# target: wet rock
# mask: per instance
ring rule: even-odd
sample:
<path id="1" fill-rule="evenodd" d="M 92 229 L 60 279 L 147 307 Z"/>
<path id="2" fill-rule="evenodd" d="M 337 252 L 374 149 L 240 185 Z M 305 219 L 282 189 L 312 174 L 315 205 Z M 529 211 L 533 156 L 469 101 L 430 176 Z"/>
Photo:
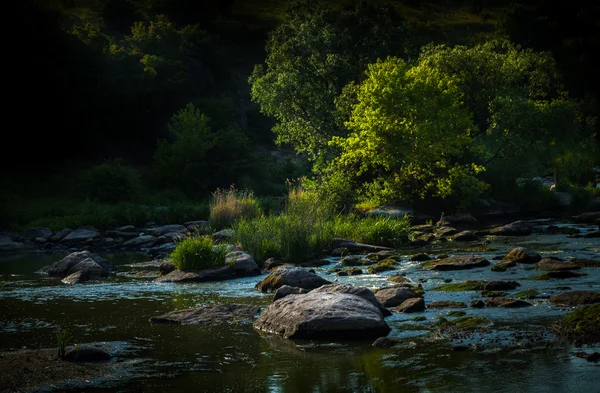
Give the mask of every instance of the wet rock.
<path id="1" fill-rule="evenodd" d="M 216 241 L 227 241 L 232 240 L 235 235 L 235 233 L 233 229 L 224 229 L 222 230 L 214 233 L 210 236 Z"/>
<path id="2" fill-rule="evenodd" d="M 228 253 L 226 258 L 226 262 L 233 265 L 234 273 L 235 277 L 246 277 L 260 275 L 261 271 L 259 267 L 254 260 L 251 255 L 243 251 L 237 250 L 233 250 Z"/>
<path id="3" fill-rule="evenodd" d="M 372 252 L 387 251 L 391 251 L 391 249 L 387 247 L 378 246 L 360 243 L 348 240 L 341 239 L 335 238 L 332 243 L 332 249 L 341 248 L 345 248 L 352 252 Z"/>
<path id="4" fill-rule="evenodd" d="M 336 248 L 332 250 L 332 256 L 341 256 L 349 254 L 350 252 L 347 248 L 343 247 L 339 247 L 341 248 Z"/>
<path id="5" fill-rule="evenodd" d="M 179 310 L 171 312 L 158 316 L 149 318 L 151 323 L 187 325 L 215 325 L 227 322 L 247 322 L 252 320 L 256 314 L 260 312 L 260 307 L 251 305 L 231 304 L 217 304 L 183 310 Z"/>
<path id="6" fill-rule="evenodd" d="M 504 261 L 509 262 L 528 264 L 531 264 L 539 262 L 542 259 L 540 255 L 534 251 L 530 249 L 521 247 L 517 247 L 509 252 L 504 258 Z"/>
<path id="7" fill-rule="evenodd" d="M 407 215 L 408 215 L 411 223 L 415 225 L 420 224 L 425 224 L 429 221 L 434 219 L 434 217 L 429 215 L 418 212 L 411 209 L 398 206 L 397 205 L 387 204 L 371 210 L 366 213 L 367 216 L 382 216 L 387 217 L 402 218 Z"/>
<path id="8" fill-rule="evenodd" d="M 187 230 L 186 226 L 175 224 L 173 225 L 166 225 L 154 228 L 148 228 L 143 231 L 147 234 L 156 237 L 161 236 L 171 232 L 180 233 L 185 233 Z"/>
<path id="9" fill-rule="evenodd" d="M 483 308 L 485 307 L 485 303 L 481 300 L 472 300 L 470 303 L 470 307 L 475 308 Z"/>
<path id="10" fill-rule="evenodd" d="M 388 258 L 388 259 L 379 262 L 374 266 L 372 266 L 367 269 L 370 274 L 375 274 L 380 273 L 385 271 L 394 270 L 396 265 L 396 261 L 392 258 Z"/>
<path id="11" fill-rule="evenodd" d="M 506 298 L 502 297 L 493 297 L 485 300 L 485 304 L 489 307 L 515 308 L 523 307 L 532 306 L 532 304 L 522 300 Z"/>
<path id="12" fill-rule="evenodd" d="M 34 228 L 29 228 L 21 232 L 20 236 L 24 239 L 33 240 L 39 238 L 46 241 L 52 237 L 53 233 L 49 228 L 43 227 L 38 227 Z"/>
<path id="13" fill-rule="evenodd" d="M 508 268 L 516 266 L 516 262 L 510 261 L 503 261 L 494 265 L 491 269 L 492 271 L 499 272 L 503 272 L 507 270 Z"/>
<path id="14" fill-rule="evenodd" d="M 138 233 L 134 232 L 125 232 L 117 230 L 108 230 L 110 231 L 106 231 L 105 236 L 107 236 L 115 238 L 121 238 L 127 240 L 138 237 L 139 235 Z"/>
<path id="15" fill-rule="evenodd" d="M 86 273 L 86 272 L 82 271 L 78 271 L 74 273 L 65 277 L 61 280 L 62 283 L 67 284 L 77 284 L 85 282 L 89 280 L 89 278 Z"/>
<path id="16" fill-rule="evenodd" d="M 233 268 L 229 266 L 223 266 L 217 268 L 201 270 L 202 271 L 182 271 L 177 269 L 169 273 L 154 280 L 154 282 L 162 282 L 164 283 L 169 282 L 178 283 L 219 281 L 235 278 L 235 272 Z"/>
<path id="17" fill-rule="evenodd" d="M 107 271 L 111 271 L 115 269 L 114 266 L 104 259 L 86 250 L 86 251 L 75 252 L 70 254 L 61 260 L 50 265 L 45 266 L 35 273 L 45 274 L 57 277 L 65 277 L 72 268 L 79 263 L 87 259 L 91 259 Z"/>
<path id="18" fill-rule="evenodd" d="M 295 339 L 333 339 L 337 340 L 352 339 L 364 340 L 387 335 L 391 330 L 385 321 L 381 311 L 371 303 L 358 296 L 350 294 L 337 292 L 317 293 L 313 291 L 305 295 L 290 295 L 274 302 L 267 309 L 253 324 L 256 329 L 281 335 L 286 338 Z"/>
<path id="19" fill-rule="evenodd" d="M 282 260 L 280 260 L 273 258 L 268 258 L 263 264 L 263 268 L 266 270 L 270 270 L 277 267 L 281 266 L 285 264 Z"/>
<path id="20" fill-rule="evenodd" d="M 399 283 L 401 284 L 406 283 L 410 283 L 411 281 L 405 277 L 401 275 L 392 275 L 394 276 L 390 276 L 387 280 L 394 283 Z"/>
<path id="21" fill-rule="evenodd" d="M 146 248 L 150 247 L 155 243 L 156 239 L 157 238 L 151 235 L 141 235 L 143 236 L 138 236 L 126 241 L 122 244 L 123 247 L 128 248 Z"/>
<path id="22" fill-rule="evenodd" d="M 286 296 L 293 294 L 305 294 L 309 292 L 309 290 L 301 288 L 289 286 L 290 285 L 284 285 L 275 291 L 275 293 L 273 299 L 273 301 L 275 301 Z"/>
<path id="23" fill-rule="evenodd" d="M 553 331 L 564 341 L 577 345 L 592 344 L 600 342 L 600 329 L 597 328 L 600 326 L 600 304 L 594 304 L 590 305 L 585 305 L 568 314 L 558 323 L 553 326 Z"/>
<path id="24" fill-rule="evenodd" d="M 459 308 L 466 308 L 466 304 L 462 302 L 453 301 L 445 300 L 439 300 L 441 301 L 436 301 L 430 302 L 427 304 L 427 308 L 434 309 L 440 309 Z"/>
<path id="25" fill-rule="evenodd" d="M 28 244 L 20 242 L 13 241 L 10 237 L 5 236 L 0 238 L 0 252 L 12 253 L 15 252 L 23 251 L 27 250 L 31 248 Z"/>
<path id="26" fill-rule="evenodd" d="M 379 309 L 384 316 L 388 316 L 391 315 L 391 312 L 385 308 L 372 291 L 367 288 L 363 287 L 346 284 L 328 284 L 330 285 L 325 285 L 313 290 L 312 292 L 317 293 L 327 293 L 331 292 L 342 293 L 350 294 L 358 296 L 369 302 Z"/>
<path id="27" fill-rule="evenodd" d="M 552 296 L 549 300 L 550 303 L 558 306 L 571 307 L 582 305 L 592 304 L 596 303 L 600 303 L 600 292 L 590 291 L 573 291 L 569 292 L 566 292 L 558 295 Z"/>
<path id="28" fill-rule="evenodd" d="M 55 233 L 50 239 L 51 241 L 56 242 L 60 241 L 65 237 L 70 234 L 73 230 L 69 228 L 65 228 Z"/>
<path id="29" fill-rule="evenodd" d="M 394 311 L 399 312 L 407 313 L 420 312 L 425 310 L 425 303 L 423 297 L 419 297 L 415 298 L 409 298 L 404 301 L 398 306 L 393 309 Z"/>
<path id="30" fill-rule="evenodd" d="M 587 212 L 573 217 L 573 218 L 576 222 L 583 223 L 600 223 L 600 211 L 595 211 L 597 212 Z"/>
<path id="31" fill-rule="evenodd" d="M 561 270 L 563 271 L 549 271 L 543 275 L 549 279 L 555 278 L 560 279 L 574 278 L 583 276 L 586 274 L 577 273 L 573 271 L 567 271 Z"/>
<path id="32" fill-rule="evenodd" d="M 466 242 L 473 241 L 478 241 L 480 237 L 478 237 L 470 231 L 463 231 L 451 237 L 452 240 L 457 241 L 462 241 Z"/>
<path id="33" fill-rule="evenodd" d="M 428 261 L 432 259 L 428 254 L 424 253 L 416 253 L 418 254 L 414 254 L 410 259 L 412 261 Z"/>
<path id="34" fill-rule="evenodd" d="M 532 234 L 532 226 L 524 221 L 515 221 L 515 222 L 502 226 L 494 228 L 488 231 L 490 235 L 505 236 L 526 236 Z"/>
<path id="35" fill-rule="evenodd" d="M 491 281 L 484 285 L 484 290 L 489 291 L 498 291 L 511 290 L 515 289 L 521 285 L 517 282 L 513 281 Z"/>
<path id="36" fill-rule="evenodd" d="M 546 232 L 550 234 L 567 234 L 565 235 L 579 234 L 580 230 L 576 228 L 570 227 L 560 227 L 555 225 L 551 225 L 546 228 Z"/>
<path id="37" fill-rule="evenodd" d="M 583 267 L 600 267 L 600 261 L 592 260 L 593 259 L 578 258 L 574 258 L 572 261 L 573 264 Z"/>
<path id="38" fill-rule="evenodd" d="M 78 263 L 74 266 L 67 272 L 67 276 L 80 271 L 87 275 L 88 279 L 95 279 L 108 276 L 109 272 L 92 259 L 91 258 L 87 258 Z"/>
<path id="39" fill-rule="evenodd" d="M 589 353 L 585 352 L 577 352 L 573 354 L 577 357 L 583 358 L 589 362 L 593 362 L 595 363 L 599 361 L 600 359 L 600 353 L 598 352 Z"/>
<path id="40" fill-rule="evenodd" d="M 65 352 L 64 360 L 72 362 L 102 362 L 111 360 L 112 356 L 107 352 L 99 348 L 91 347 L 76 347 Z"/>
<path id="41" fill-rule="evenodd" d="M 581 269 L 581 266 L 571 263 L 562 261 L 558 261 L 553 259 L 545 258 L 536 264 L 536 269 L 539 270 L 555 272 L 559 271 L 563 271 L 576 270 Z"/>
<path id="42" fill-rule="evenodd" d="M 384 250 L 374 253 L 372 253 L 368 254 L 365 258 L 370 261 L 378 262 L 386 259 L 395 257 L 395 253 L 392 251 L 388 250 Z"/>
<path id="43" fill-rule="evenodd" d="M 83 228 L 80 228 L 73 231 L 67 235 L 61 240 L 64 242 L 84 242 L 89 240 L 98 238 L 99 234 L 97 231 Z"/>
<path id="44" fill-rule="evenodd" d="M 400 305 L 406 300 L 410 298 L 422 297 L 422 294 L 412 289 L 404 287 L 384 287 L 374 293 L 376 297 L 383 306 L 388 307 L 395 307 Z"/>
<path id="45" fill-rule="evenodd" d="M 301 268 L 288 266 L 281 266 L 272 272 L 254 287 L 260 291 L 266 293 L 276 291 L 280 286 L 287 285 L 307 289 L 314 289 L 324 285 L 330 284 L 332 283 L 320 277 L 314 273 L 309 272 Z"/>
<path id="46" fill-rule="evenodd" d="M 343 266 L 358 266 L 362 265 L 362 260 L 359 256 L 355 256 L 354 255 L 350 256 L 347 256 L 342 259 L 340 265 Z"/>
<path id="47" fill-rule="evenodd" d="M 363 272 L 360 268 L 352 267 L 351 268 L 347 268 L 337 272 L 337 275 L 340 276 L 352 276 L 359 275 L 363 274 Z"/>
<path id="48" fill-rule="evenodd" d="M 383 337 L 378 337 L 372 344 L 372 346 L 377 348 L 384 349 L 390 348 L 395 346 L 399 344 L 400 342 L 399 340 L 391 338 Z"/>
<path id="49" fill-rule="evenodd" d="M 454 256 L 446 258 L 439 260 L 435 260 L 430 262 L 426 262 L 423 266 L 423 268 L 430 270 L 448 271 L 449 270 L 461 270 L 487 266 L 491 263 L 485 258 L 476 256 L 463 255 L 461 256 Z"/>
<path id="50" fill-rule="evenodd" d="M 435 231 L 435 236 L 438 238 L 443 238 L 452 236 L 457 234 L 461 231 L 453 227 L 444 226 L 437 228 Z"/>

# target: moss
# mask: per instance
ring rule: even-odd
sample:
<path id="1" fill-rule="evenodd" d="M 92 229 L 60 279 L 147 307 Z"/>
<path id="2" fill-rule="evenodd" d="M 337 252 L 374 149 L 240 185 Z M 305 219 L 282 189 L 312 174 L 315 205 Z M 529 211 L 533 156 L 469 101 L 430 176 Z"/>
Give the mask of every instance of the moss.
<path id="1" fill-rule="evenodd" d="M 558 336 L 563 340 L 578 345 L 587 344 L 591 344 L 600 342 L 600 313 L 600 304 L 595 304 L 581 307 L 565 316 L 562 321 L 554 325 L 553 329 Z"/>
<path id="2" fill-rule="evenodd" d="M 396 263 L 394 259 L 389 258 L 384 260 L 377 263 L 377 265 L 368 268 L 369 273 L 374 274 L 379 273 L 385 271 L 394 270 Z"/>
<path id="3" fill-rule="evenodd" d="M 256 285 L 257 286 L 255 287 L 263 292 L 273 292 L 277 289 L 285 284 L 284 280 L 281 277 L 270 275 L 266 277 Z"/>
<path id="4" fill-rule="evenodd" d="M 388 281 L 396 283 L 410 283 L 410 280 L 403 276 L 399 275 L 395 275 L 388 278 Z"/>
<path id="5" fill-rule="evenodd" d="M 461 310 L 454 310 L 447 313 L 448 318 L 449 317 L 461 317 L 466 315 L 466 312 Z"/>
<path id="6" fill-rule="evenodd" d="M 425 321 L 427 318 L 424 316 L 416 316 L 410 319 L 413 321 Z"/>
<path id="7" fill-rule="evenodd" d="M 483 290 L 486 282 L 484 281 L 474 281 L 470 280 L 465 282 L 443 285 L 439 287 L 432 289 L 439 291 L 458 291 L 479 290 Z"/>
<path id="8" fill-rule="evenodd" d="M 527 290 L 521 291 L 513 295 L 517 298 L 522 299 L 531 299 L 536 297 L 539 295 L 539 291 L 535 289 L 531 289 Z"/>

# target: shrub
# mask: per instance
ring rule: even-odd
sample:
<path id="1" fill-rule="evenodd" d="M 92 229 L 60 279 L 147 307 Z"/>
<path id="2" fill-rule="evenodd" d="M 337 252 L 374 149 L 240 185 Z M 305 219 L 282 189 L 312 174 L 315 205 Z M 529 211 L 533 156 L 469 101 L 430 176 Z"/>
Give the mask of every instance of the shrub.
<path id="1" fill-rule="evenodd" d="M 76 188 L 79 193 L 93 201 L 104 203 L 111 203 L 128 202 L 137 198 L 141 192 L 141 184 L 138 176 L 134 169 L 124 164 L 121 159 L 113 158 L 92 167 L 84 172 Z"/>
<path id="2" fill-rule="evenodd" d="M 215 229 L 219 230 L 230 226 L 236 221 L 242 218 L 253 218 L 259 216 L 260 212 L 259 206 L 257 201 L 254 197 L 252 191 L 238 191 L 232 186 L 229 190 L 217 189 L 212 195 L 210 206 L 209 224 Z"/>
<path id="3" fill-rule="evenodd" d="M 179 269 L 185 271 L 190 271 L 207 269 L 225 266 L 226 262 L 227 249 L 225 244 L 215 245 L 212 239 L 208 237 L 197 237 L 186 239 L 179 243 L 176 248 L 171 254 L 174 265 Z"/>
<path id="4" fill-rule="evenodd" d="M 345 216 L 337 216 L 334 221 L 334 235 L 338 237 L 364 243 L 397 247 L 408 242 L 408 233 L 410 229 L 410 223 L 408 219 L 404 218 L 399 218 L 376 216 L 363 218 L 352 214 Z"/>

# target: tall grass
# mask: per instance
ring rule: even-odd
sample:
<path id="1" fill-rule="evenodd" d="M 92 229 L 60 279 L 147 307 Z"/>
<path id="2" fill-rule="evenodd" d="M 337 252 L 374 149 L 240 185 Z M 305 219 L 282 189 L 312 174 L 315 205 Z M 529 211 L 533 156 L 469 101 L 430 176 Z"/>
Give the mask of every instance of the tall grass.
<path id="1" fill-rule="evenodd" d="M 228 190 L 218 189 L 213 193 L 210 203 L 210 207 L 209 222 L 212 228 L 219 230 L 230 226 L 236 221 L 242 218 L 254 218 L 260 216 L 260 210 L 259 205 L 252 192 L 247 190 L 239 191 L 232 186 Z"/>
<path id="2" fill-rule="evenodd" d="M 227 247 L 223 244 L 215 245 L 212 239 L 208 237 L 196 237 L 192 238 L 188 238 L 179 243 L 176 248 L 171 254 L 174 265 L 179 269 L 185 271 L 193 271 L 220 267 L 226 264 Z"/>

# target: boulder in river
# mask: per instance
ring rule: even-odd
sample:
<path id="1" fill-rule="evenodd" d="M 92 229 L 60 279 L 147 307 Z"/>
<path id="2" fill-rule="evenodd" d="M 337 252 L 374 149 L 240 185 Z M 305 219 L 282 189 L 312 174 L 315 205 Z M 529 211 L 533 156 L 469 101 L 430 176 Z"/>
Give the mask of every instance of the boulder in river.
<path id="1" fill-rule="evenodd" d="M 20 236 L 25 239 L 30 240 L 34 240 L 40 238 L 46 241 L 52 237 L 53 233 L 49 228 L 43 227 L 37 227 L 35 228 L 29 228 L 21 232 Z"/>
<path id="2" fill-rule="evenodd" d="M 438 309 L 459 308 L 466 308 L 466 304 L 463 302 L 452 301 L 446 300 L 438 300 L 440 301 L 435 301 L 427 303 L 427 308 L 434 309 Z"/>
<path id="3" fill-rule="evenodd" d="M 177 269 L 163 276 L 156 278 L 153 282 L 171 282 L 175 283 L 198 282 L 220 281 L 234 278 L 234 270 L 231 266 L 225 266 L 197 271 L 184 271 Z"/>
<path id="4" fill-rule="evenodd" d="M 581 266 L 571 263 L 548 258 L 545 258 L 536 264 L 536 269 L 539 270 L 556 272 L 559 271 L 565 271 L 576 270 L 581 269 Z"/>
<path id="5" fill-rule="evenodd" d="M 401 287 L 386 287 L 379 290 L 375 293 L 376 297 L 383 306 L 388 307 L 395 307 L 400 305 L 407 299 L 411 298 L 422 297 L 422 294 L 409 288 L 405 287 Z"/>
<path id="6" fill-rule="evenodd" d="M 114 266 L 103 258 L 86 250 L 87 251 L 74 252 L 66 256 L 66 257 L 59 261 L 41 268 L 37 273 L 58 277 L 65 277 L 74 266 L 87 259 L 90 259 L 95 262 L 107 271 L 115 270 Z"/>
<path id="7" fill-rule="evenodd" d="M 485 304 L 489 307 L 515 308 L 523 307 L 532 306 L 532 304 L 522 300 L 517 299 L 513 299 L 502 297 L 493 297 L 485 300 Z"/>
<path id="8" fill-rule="evenodd" d="M 314 289 L 324 285 L 331 284 L 331 282 L 324 279 L 313 273 L 302 268 L 289 266 L 281 266 L 272 272 L 254 287 L 260 291 L 266 293 L 276 291 L 280 286 L 287 285 L 307 289 Z"/>
<path id="9" fill-rule="evenodd" d="M 95 279 L 108 276 L 109 272 L 97 262 L 91 258 L 87 258 L 78 263 L 70 269 L 67 273 L 68 276 L 76 272 L 81 271 L 87 275 L 89 279 Z"/>
<path id="10" fill-rule="evenodd" d="M 576 222 L 583 223 L 600 223 L 600 211 L 595 211 L 597 212 L 587 212 L 573 217 L 573 218 Z"/>
<path id="11" fill-rule="evenodd" d="M 62 239 L 63 242 L 83 242 L 91 239 L 95 239 L 99 237 L 99 233 L 94 230 L 82 228 L 75 230 L 71 232 Z"/>
<path id="12" fill-rule="evenodd" d="M 256 329 L 270 333 L 278 334 L 291 339 L 335 339 L 339 340 L 350 339 L 371 339 L 387 335 L 391 330 L 385 321 L 382 312 L 371 303 L 358 296 L 350 294 L 337 292 L 314 293 L 314 291 L 304 295 L 289 295 L 272 303 L 254 323 Z"/>
<path id="13" fill-rule="evenodd" d="M 484 290 L 489 291 L 498 291 L 511 290 L 515 289 L 521 285 L 517 282 L 513 281 L 506 281 L 494 280 L 496 281 L 491 281 L 486 283 L 484 287 Z"/>
<path id="14" fill-rule="evenodd" d="M 256 314 L 260 311 L 260 307 L 252 305 L 234 304 L 217 304 L 170 312 L 162 315 L 150 318 L 150 322 L 154 323 L 188 325 L 214 325 L 226 322 L 247 322 L 252 320 Z"/>
<path id="15" fill-rule="evenodd" d="M 531 264 L 539 262 L 542 259 L 540 255 L 534 251 L 530 249 L 521 247 L 517 247 L 509 252 L 504 258 L 504 261 L 509 262 L 528 264 L 531 263 Z"/>
<path id="16" fill-rule="evenodd" d="M 328 284 L 315 289 L 311 292 L 318 293 L 322 293 L 335 292 L 351 294 L 358 296 L 366 300 L 371 303 L 381 311 L 384 316 L 388 316 L 391 315 L 391 312 L 385 308 L 375 295 L 370 289 L 364 287 L 356 286 L 348 284 Z"/>
<path id="17" fill-rule="evenodd" d="M 451 270 L 461 270 L 487 266 L 491 263 L 487 259 L 477 256 L 461 255 L 463 256 L 454 256 L 442 259 L 426 262 L 423 266 L 425 269 L 432 270 L 446 271 Z"/>
<path id="18" fill-rule="evenodd" d="M 590 344 L 594 344 L 600 342 L 600 329 L 597 327 L 600 326 L 600 304 L 592 304 L 583 306 L 568 314 L 558 323 L 553 326 L 554 332 L 563 340 L 577 345 Z"/>
<path id="19" fill-rule="evenodd" d="M 528 223 L 524 221 L 519 220 L 509 224 L 491 229 L 487 233 L 491 235 L 504 236 L 526 236 L 532 234 L 532 226 Z"/>
<path id="20" fill-rule="evenodd" d="M 352 252 L 369 252 L 374 253 L 382 251 L 391 251 L 391 249 L 387 247 L 378 246 L 374 245 L 360 243 L 349 240 L 334 238 L 332 244 L 332 249 L 345 248 Z"/>
<path id="21" fill-rule="evenodd" d="M 275 291 L 274 298 L 273 296 L 273 301 L 275 301 L 286 296 L 293 294 L 305 294 L 309 292 L 309 290 L 301 288 L 289 286 L 290 285 L 283 285 Z"/>
<path id="22" fill-rule="evenodd" d="M 409 298 L 404 301 L 398 306 L 393 309 L 394 311 L 399 312 L 407 313 L 420 312 L 425 310 L 425 303 L 423 297 L 419 297 L 415 298 Z"/>
<path id="23" fill-rule="evenodd" d="M 552 296 L 549 300 L 550 303 L 560 306 L 569 307 L 598 303 L 600 303 L 600 292 L 590 291 L 573 291 L 569 292 L 566 292 L 558 295 Z"/>

